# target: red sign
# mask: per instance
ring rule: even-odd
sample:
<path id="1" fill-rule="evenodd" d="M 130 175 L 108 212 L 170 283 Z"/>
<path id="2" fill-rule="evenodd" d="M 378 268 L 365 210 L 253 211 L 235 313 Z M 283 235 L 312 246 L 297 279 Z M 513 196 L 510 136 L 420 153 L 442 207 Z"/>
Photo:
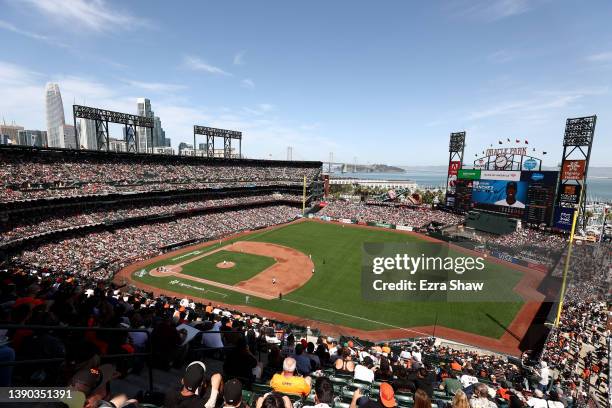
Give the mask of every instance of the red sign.
<path id="1" fill-rule="evenodd" d="M 563 162 L 561 177 L 562 180 L 583 180 L 585 171 L 585 167 L 586 161 L 584 160 L 567 160 Z"/>
<path id="2" fill-rule="evenodd" d="M 451 161 L 449 164 L 448 175 L 454 175 L 456 176 L 461 166 L 461 162 L 459 161 Z"/>

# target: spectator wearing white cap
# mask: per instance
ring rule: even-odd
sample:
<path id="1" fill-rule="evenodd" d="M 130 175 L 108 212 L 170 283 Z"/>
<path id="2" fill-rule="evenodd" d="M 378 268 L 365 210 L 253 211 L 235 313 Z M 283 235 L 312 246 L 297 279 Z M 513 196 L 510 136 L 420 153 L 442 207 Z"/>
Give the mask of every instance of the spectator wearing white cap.
<path id="1" fill-rule="evenodd" d="M 311 387 L 311 377 L 300 377 L 295 375 L 296 365 L 296 360 L 291 357 L 287 357 L 283 362 L 283 369 L 282 373 L 278 373 L 273 376 L 270 382 L 270 385 L 274 391 L 282 393 L 306 396 L 310 393 Z"/>

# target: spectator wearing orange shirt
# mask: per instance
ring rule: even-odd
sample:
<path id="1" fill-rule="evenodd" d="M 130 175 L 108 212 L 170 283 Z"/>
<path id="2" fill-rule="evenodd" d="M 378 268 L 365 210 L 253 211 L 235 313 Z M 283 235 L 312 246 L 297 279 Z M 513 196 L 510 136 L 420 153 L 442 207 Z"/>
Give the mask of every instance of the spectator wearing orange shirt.
<path id="1" fill-rule="evenodd" d="M 301 377 L 294 375 L 296 368 L 296 360 L 291 357 L 286 357 L 283 363 L 283 372 L 275 374 L 270 381 L 270 385 L 275 392 L 305 396 L 309 394 L 311 389 L 311 377 Z"/>

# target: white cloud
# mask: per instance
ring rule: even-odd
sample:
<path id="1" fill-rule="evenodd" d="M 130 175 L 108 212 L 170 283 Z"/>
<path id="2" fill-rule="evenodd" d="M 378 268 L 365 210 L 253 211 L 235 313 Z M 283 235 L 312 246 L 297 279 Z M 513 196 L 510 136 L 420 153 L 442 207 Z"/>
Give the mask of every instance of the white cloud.
<path id="1" fill-rule="evenodd" d="M 18 34 L 40 41 L 51 42 L 51 40 L 49 37 L 39 34 L 25 30 L 19 28 L 9 22 L 0 19 L 0 29 L 6 30 Z"/>
<path id="2" fill-rule="evenodd" d="M 509 62 L 517 58 L 518 54 L 514 51 L 502 49 L 494 52 L 488 55 L 487 59 L 491 62 L 500 64 Z"/>
<path id="3" fill-rule="evenodd" d="M 452 13 L 460 17 L 464 17 L 476 20 L 480 20 L 488 22 L 492 22 L 525 13 L 532 9 L 537 0 L 463 0 L 465 1 L 455 2 L 450 6 Z"/>
<path id="4" fill-rule="evenodd" d="M 242 108 L 242 112 L 252 116 L 260 116 L 270 112 L 274 110 L 274 106 L 270 104 L 264 103 L 260 104 L 259 104 L 254 107 L 244 107 Z"/>
<path id="5" fill-rule="evenodd" d="M 231 74 L 218 67 L 209 64 L 199 58 L 195 56 L 185 56 L 184 61 L 184 66 L 192 70 L 206 72 L 208 73 L 222 75 L 230 76 Z"/>
<path id="6" fill-rule="evenodd" d="M 245 51 L 239 51 L 234 55 L 233 62 L 234 65 L 243 65 L 244 63 L 244 59 Z"/>
<path id="7" fill-rule="evenodd" d="M 577 101 L 585 97 L 607 93 L 607 88 L 585 88 L 572 91 L 562 92 L 555 91 L 535 92 L 533 96 L 528 99 L 501 103 L 479 110 L 471 112 L 467 117 L 468 120 L 484 119 L 489 117 L 518 114 L 522 115 L 533 114 L 544 111 L 564 108 L 572 105 Z"/>
<path id="8" fill-rule="evenodd" d="M 169 83 L 151 82 L 147 82 L 125 79 L 121 80 L 130 86 L 153 92 L 172 92 L 185 89 L 187 87 L 183 85 Z"/>
<path id="9" fill-rule="evenodd" d="M 602 53 L 598 53 L 590 55 L 586 57 L 586 60 L 592 62 L 605 62 L 612 61 L 612 52 L 600 52 Z"/>
<path id="10" fill-rule="evenodd" d="M 156 114 L 160 116 L 167 137 L 171 138 L 174 146 L 181 142 L 193 143 L 193 125 L 197 124 L 243 131 L 244 136 L 243 145 L 243 153 L 250 157 L 282 159 L 286 154 L 286 146 L 292 145 L 295 159 L 306 159 L 321 158 L 322 151 L 339 151 L 340 147 L 331 139 L 323 136 L 318 124 L 292 124 L 285 119 L 279 117 L 277 108 L 271 103 L 261 103 L 245 108 L 235 108 L 224 106 L 202 106 L 168 93 L 160 95 L 151 101 Z M 3 96 L 0 100 L 0 114 L 8 121 L 13 121 L 28 128 L 46 129 L 44 100 L 45 84 L 50 81 L 59 83 L 62 95 L 67 122 L 72 123 L 72 102 L 123 112 L 135 112 L 137 94 L 129 85 L 121 86 L 90 78 L 72 75 L 55 75 L 50 77 L 17 65 L 0 61 L 0 84 Z M 116 127 L 111 127 L 111 137 L 121 137 L 120 132 Z"/>
<path id="11" fill-rule="evenodd" d="M 68 3 L 62 0 L 25 0 L 20 4 L 28 4 L 41 14 L 65 27 L 70 27 L 77 26 L 81 29 L 88 29 L 95 32 L 108 32 L 120 30 L 132 29 L 150 25 L 146 20 L 135 16 L 125 10 L 120 10 L 103 0 L 71 0 Z"/>
<path id="12" fill-rule="evenodd" d="M 241 80 L 241 86 L 248 89 L 253 89 L 255 88 L 255 84 L 253 80 L 248 78 Z"/>

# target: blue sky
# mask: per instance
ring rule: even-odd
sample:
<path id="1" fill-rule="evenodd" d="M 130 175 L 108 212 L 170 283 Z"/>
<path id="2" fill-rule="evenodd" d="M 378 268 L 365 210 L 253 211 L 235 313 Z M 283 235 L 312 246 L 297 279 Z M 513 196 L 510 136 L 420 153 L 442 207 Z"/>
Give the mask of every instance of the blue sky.
<path id="1" fill-rule="evenodd" d="M 0 116 L 30 128 L 45 128 L 44 85 L 49 81 L 59 82 L 69 123 L 72 102 L 135 113 L 136 97 L 148 97 L 174 145 L 192 141 L 193 123 L 244 131 L 243 153 L 250 157 L 285 158 L 287 146 L 293 146 L 293 158 L 325 160 L 332 151 L 336 160 L 405 165 L 445 164 L 450 132 L 467 130 L 466 162 L 498 139 L 529 139 L 529 145 L 547 153 L 544 164 L 553 165 L 560 161 L 565 118 L 599 114 L 592 165 L 611 165 L 612 141 L 612 30 L 610 26 L 611 1 L 522 0 L 390 1 L 383 2 L 339 1 L 216 1 L 168 2 L 164 1 L 0 0 L 0 94 Z M 113 128 L 114 136 L 120 137 L 120 128 Z"/>

